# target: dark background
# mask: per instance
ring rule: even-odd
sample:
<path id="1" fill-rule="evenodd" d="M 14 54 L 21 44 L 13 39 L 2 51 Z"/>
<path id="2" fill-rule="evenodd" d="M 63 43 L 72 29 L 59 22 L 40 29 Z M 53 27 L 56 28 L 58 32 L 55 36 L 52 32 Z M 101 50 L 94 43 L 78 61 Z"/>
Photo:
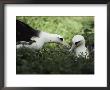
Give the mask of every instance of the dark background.
<path id="1" fill-rule="evenodd" d="M 110 46 L 110 40 L 109 42 L 110 34 L 109 36 L 110 24 L 109 26 L 110 20 L 110 16 L 109 18 L 110 14 L 109 15 L 110 11 L 110 2 L 109 5 L 108 3 L 110 0 L 0 0 L 0 87 L 4 87 L 4 57 L 5 59 L 4 54 L 4 50 L 5 52 L 4 45 L 4 31 L 5 33 L 4 28 L 4 5 L 2 4 L 7 4 L 16 3 L 14 4 L 18 3 L 21 4 L 25 3 L 29 4 L 27 3 L 35 4 L 108 4 L 108 5 L 107 12 L 107 46 Z M 101 90 L 110 89 L 109 84 L 110 86 L 110 78 L 108 77 L 107 77 L 108 87 L 109 88 L 103 88 L 105 87 L 101 88 L 102 87 L 94 88 L 74 88 L 76 87 L 72 88 L 53 88 L 55 87 L 51 88 L 21 88 L 23 87 L 19 88 L 15 87 L 16 88 L 0 88 L 0 90 L 53 90 L 57 89 L 62 90 L 60 89 L 69 90 L 67 89 L 71 90 L 75 89 L 80 90 L 84 89 L 85 90 L 95 89 L 97 90 L 97 89 Z M 110 71 L 108 69 L 110 68 L 110 64 L 109 66 L 110 62 L 109 60 L 110 56 L 109 55 L 110 51 L 110 47 L 107 47 L 107 56 L 108 54 L 107 58 L 108 62 L 107 60 L 107 69 L 108 67 L 107 71 L 108 71 L 107 76 L 108 76 L 110 76 Z"/>
<path id="2" fill-rule="evenodd" d="M 4 84 L 4 26 L 3 28 L 4 24 L 4 21 L 3 16 L 4 18 L 3 9 L 3 5 L 0 4 L 0 87 L 4 85 L 3 82 Z"/>
<path id="3" fill-rule="evenodd" d="M 2 3 L 27 3 L 40 4 L 107 4 L 109 0 L 0 0 Z"/>

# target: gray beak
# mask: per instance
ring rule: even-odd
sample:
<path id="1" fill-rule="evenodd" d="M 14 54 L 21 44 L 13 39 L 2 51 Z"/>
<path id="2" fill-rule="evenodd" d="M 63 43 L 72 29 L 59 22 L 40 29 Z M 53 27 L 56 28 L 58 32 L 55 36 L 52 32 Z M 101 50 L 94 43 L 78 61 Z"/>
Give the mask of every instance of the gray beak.
<path id="1" fill-rule="evenodd" d="M 74 50 L 75 49 L 75 45 L 72 44 L 72 46 L 70 50 L 69 49 L 70 52 Z"/>
<path id="2" fill-rule="evenodd" d="M 65 47 L 70 48 L 70 45 L 68 44 L 64 41 L 62 43 Z"/>

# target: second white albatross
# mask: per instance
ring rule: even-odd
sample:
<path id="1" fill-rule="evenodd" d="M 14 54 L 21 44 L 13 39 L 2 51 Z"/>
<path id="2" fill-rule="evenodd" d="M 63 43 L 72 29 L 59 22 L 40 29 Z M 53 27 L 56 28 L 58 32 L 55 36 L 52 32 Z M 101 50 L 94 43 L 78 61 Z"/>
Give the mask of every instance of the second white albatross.
<path id="1" fill-rule="evenodd" d="M 85 59 L 89 58 L 88 55 L 89 57 L 89 52 L 85 45 L 85 40 L 83 36 L 81 35 L 75 35 L 72 39 L 72 46 L 70 50 L 68 51 L 73 51 L 74 50 L 77 57 L 81 57 L 80 56 L 87 58 Z"/>

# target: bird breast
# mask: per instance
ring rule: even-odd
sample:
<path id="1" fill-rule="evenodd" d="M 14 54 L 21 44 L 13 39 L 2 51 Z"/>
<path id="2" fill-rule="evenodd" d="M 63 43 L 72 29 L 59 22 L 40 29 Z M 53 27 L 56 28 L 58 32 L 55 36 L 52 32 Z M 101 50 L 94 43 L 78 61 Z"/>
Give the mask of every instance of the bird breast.
<path id="1" fill-rule="evenodd" d="M 81 56 L 84 57 L 88 57 L 89 53 L 87 48 L 85 47 L 79 47 L 75 49 L 75 52 L 77 57 Z"/>

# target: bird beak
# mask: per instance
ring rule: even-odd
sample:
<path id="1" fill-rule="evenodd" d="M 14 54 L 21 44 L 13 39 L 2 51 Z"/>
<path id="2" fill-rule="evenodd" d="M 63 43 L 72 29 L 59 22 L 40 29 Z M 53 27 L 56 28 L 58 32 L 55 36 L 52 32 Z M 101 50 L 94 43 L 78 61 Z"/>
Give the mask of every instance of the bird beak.
<path id="1" fill-rule="evenodd" d="M 64 41 L 62 43 L 65 47 L 70 48 L 70 45 L 68 44 Z"/>
<path id="2" fill-rule="evenodd" d="M 76 46 L 72 44 L 72 46 L 70 50 L 69 49 L 70 53 L 73 49 L 75 49 Z"/>

